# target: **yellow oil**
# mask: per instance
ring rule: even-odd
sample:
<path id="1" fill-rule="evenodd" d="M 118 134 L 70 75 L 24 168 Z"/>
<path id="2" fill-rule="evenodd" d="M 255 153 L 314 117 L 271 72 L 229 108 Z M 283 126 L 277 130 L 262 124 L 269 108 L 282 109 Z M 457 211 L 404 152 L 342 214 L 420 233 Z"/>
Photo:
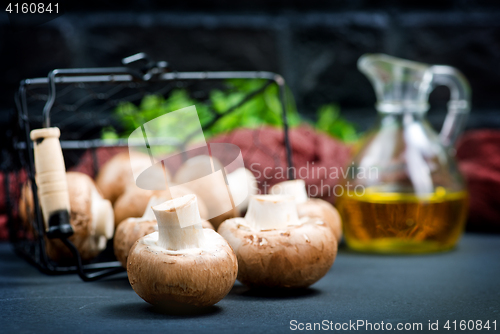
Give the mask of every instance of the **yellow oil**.
<path id="1" fill-rule="evenodd" d="M 448 193 L 444 188 L 438 187 L 435 193 L 425 196 L 418 196 L 414 194 L 373 192 L 368 188 L 362 196 L 349 196 L 345 195 L 340 198 L 337 205 L 343 220 L 344 232 L 344 237 L 349 247 L 355 250 L 366 252 L 387 253 L 421 253 L 443 251 L 453 248 L 459 239 L 463 231 L 468 211 L 468 196 L 466 191 Z"/>

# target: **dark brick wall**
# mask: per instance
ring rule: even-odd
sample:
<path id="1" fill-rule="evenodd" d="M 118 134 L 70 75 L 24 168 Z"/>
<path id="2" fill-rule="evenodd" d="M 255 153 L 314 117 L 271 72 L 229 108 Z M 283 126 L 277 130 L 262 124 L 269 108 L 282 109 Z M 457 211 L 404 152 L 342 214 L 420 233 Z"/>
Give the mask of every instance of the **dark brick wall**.
<path id="1" fill-rule="evenodd" d="M 311 118 L 319 105 L 332 102 L 340 103 L 344 116 L 359 123 L 363 129 L 373 121 L 375 96 L 369 83 L 356 67 L 356 60 L 364 53 L 381 52 L 434 64 L 448 64 L 459 68 L 471 82 L 473 93 L 473 108 L 469 127 L 500 127 L 500 94 L 496 91 L 500 84 L 500 1 L 491 0 L 393 1 L 388 0 L 298 1 L 188 1 L 174 3 L 162 1 L 91 1 L 67 4 L 66 14 L 45 24 L 33 27 L 26 23 L 11 27 L 6 16 L 0 18 L 0 108 L 1 122 L 5 121 L 13 106 L 13 95 L 20 80 L 29 77 L 44 76 L 53 68 L 119 65 L 122 57 L 141 51 L 148 52 L 154 59 L 168 60 L 175 70 L 267 70 L 280 72 L 284 75 L 293 91 L 300 111 Z M 442 120 L 448 95 L 447 89 L 438 89 L 430 96 L 433 107 L 429 117 L 437 127 Z"/>

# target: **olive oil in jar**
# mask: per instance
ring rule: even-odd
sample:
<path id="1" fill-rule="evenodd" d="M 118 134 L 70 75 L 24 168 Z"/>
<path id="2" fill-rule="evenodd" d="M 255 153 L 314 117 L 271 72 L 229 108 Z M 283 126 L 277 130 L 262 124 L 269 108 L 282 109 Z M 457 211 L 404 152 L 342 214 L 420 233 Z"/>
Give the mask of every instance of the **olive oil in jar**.
<path id="1" fill-rule="evenodd" d="M 414 194 L 370 192 L 368 188 L 363 196 L 341 196 L 337 205 L 343 220 L 344 232 L 344 237 L 350 248 L 358 251 L 384 253 L 422 253 L 448 250 L 455 246 L 463 231 L 468 211 L 468 197 L 466 191 L 448 193 L 444 188 L 438 187 L 435 193 L 425 196 L 418 196 Z"/>

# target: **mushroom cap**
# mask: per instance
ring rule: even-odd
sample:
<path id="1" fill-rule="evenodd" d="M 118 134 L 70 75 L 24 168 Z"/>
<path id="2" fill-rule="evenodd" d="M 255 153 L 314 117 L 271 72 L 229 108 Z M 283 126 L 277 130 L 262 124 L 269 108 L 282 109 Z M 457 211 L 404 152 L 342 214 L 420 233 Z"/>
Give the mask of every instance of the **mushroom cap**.
<path id="1" fill-rule="evenodd" d="M 128 218 L 119 224 L 116 230 L 113 243 L 115 255 L 125 269 L 126 268 L 128 255 L 131 248 L 137 240 L 144 236 L 154 232 L 158 230 L 157 224 L 156 220 L 144 220 L 140 218 Z"/>
<path id="2" fill-rule="evenodd" d="M 319 280 L 327 273 L 334 261 L 337 253 L 337 243 L 332 231 L 323 221 L 313 218 L 300 225 L 289 226 L 284 229 L 276 229 L 263 231 L 252 229 L 247 225 L 244 218 L 236 218 L 227 220 L 219 226 L 218 232 L 226 239 L 233 249 L 238 259 L 238 265 L 239 269 L 237 279 L 244 284 L 253 287 L 274 287 L 297 288 L 307 287 Z"/>
<path id="3" fill-rule="evenodd" d="M 142 189 L 131 183 L 127 188 L 125 192 L 117 199 L 114 205 L 115 226 L 118 226 L 121 222 L 130 217 L 142 217 L 152 196 L 163 197 L 167 198 L 168 194 L 165 190 L 148 190 Z M 188 194 L 192 194 L 194 192 L 185 187 L 175 186 L 176 190 L 175 197 L 180 197 Z M 198 196 L 198 208 L 202 217 L 207 214 L 207 208 L 203 201 Z"/>
<path id="4" fill-rule="evenodd" d="M 107 239 L 103 236 L 95 236 L 93 231 L 92 196 L 93 191 L 98 192 L 100 198 L 100 194 L 93 181 L 90 177 L 85 174 L 77 172 L 66 172 L 68 188 L 68 192 L 70 203 L 70 223 L 73 229 L 74 233 L 69 239 L 75 246 L 78 250 L 83 260 L 89 260 L 95 257 L 105 248 Z M 51 239 L 45 238 L 47 255 L 54 261 L 62 263 L 67 262 L 73 258 L 72 254 L 68 248 L 58 239 Z M 109 215 L 111 219 L 113 215 Z"/>
<path id="5" fill-rule="evenodd" d="M 127 270 L 130 283 L 136 293 L 147 302 L 155 305 L 168 303 L 177 304 L 187 304 L 197 306 L 208 306 L 216 303 L 229 293 L 236 279 L 238 268 L 238 264 L 235 254 L 224 238 L 212 230 L 204 229 L 206 240 L 203 248 L 194 248 L 177 251 L 169 251 L 157 245 L 158 233 L 156 232 L 143 237 L 136 242 L 130 251 L 127 263 Z"/>
<path id="6" fill-rule="evenodd" d="M 79 220 L 74 222 L 82 223 L 91 220 L 91 195 L 92 187 L 95 187 L 94 181 L 87 175 L 82 173 L 76 172 L 67 172 L 66 175 L 68 187 L 68 192 L 70 199 L 70 203 L 71 211 L 78 215 Z"/>
<path id="7" fill-rule="evenodd" d="M 116 230 L 114 238 L 114 251 L 115 255 L 125 269 L 127 266 L 127 262 L 129 251 L 136 241 L 141 238 L 158 230 L 157 221 L 153 220 L 138 218 L 129 218 L 119 224 Z M 214 230 L 213 226 L 207 220 L 202 220 L 202 227 Z"/>
<path id="8" fill-rule="evenodd" d="M 118 197 L 114 204 L 115 229 L 122 221 L 128 218 L 133 217 L 137 218 L 142 216 L 144 212 L 151 197 L 156 194 L 154 190 L 150 190 L 142 189 L 133 184 L 129 185 L 124 193 Z M 161 195 L 157 190 L 157 195 Z"/>
<path id="9" fill-rule="evenodd" d="M 133 152 L 130 156 L 128 152 L 121 152 L 114 156 L 101 167 L 96 178 L 96 184 L 101 191 L 104 198 L 109 200 L 114 204 L 118 197 L 126 191 L 128 185 L 135 184 L 134 175 L 130 159 L 134 159 L 134 169 L 141 171 L 151 166 L 151 158 L 146 154 L 138 152 Z M 166 171 L 168 179 L 169 178 L 168 171 Z"/>
<path id="10" fill-rule="evenodd" d="M 79 251 L 82 258 L 86 260 L 95 257 L 99 252 L 93 247 L 86 247 L 92 245 L 87 245 L 86 239 L 90 237 L 92 217 L 91 206 L 91 187 L 93 182 L 91 178 L 84 174 L 76 172 L 66 172 L 68 188 L 68 192 L 70 203 L 70 223 L 74 232 L 72 236 L 68 238 L 75 246 Z M 73 258 L 72 254 L 68 248 L 59 240 L 55 239 L 47 239 L 46 247 L 47 253 L 51 258 L 57 262 L 64 262 Z"/>
<path id="11" fill-rule="evenodd" d="M 306 216 L 319 218 L 329 225 L 333 232 L 336 238 L 337 242 L 340 242 L 342 235 L 342 222 L 341 217 L 337 209 L 330 203 L 320 199 L 310 198 L 306 202 L 298 204 L 297 207 L 299 218 L 306 217 Z"/>

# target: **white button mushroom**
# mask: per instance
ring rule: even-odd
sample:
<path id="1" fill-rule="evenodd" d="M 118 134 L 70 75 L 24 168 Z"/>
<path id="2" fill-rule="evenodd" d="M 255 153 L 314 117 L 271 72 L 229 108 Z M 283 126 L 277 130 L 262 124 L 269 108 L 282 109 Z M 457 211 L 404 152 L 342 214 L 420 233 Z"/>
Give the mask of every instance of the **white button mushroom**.
<path id="1" fill-rule="evenodd" d="M 130 250 L 127 263 L 127 270 L 130 283 L 136 293 L 146 301 L 152 304 L 172 305 L 183 304 L 198 306 L 208 306 L 216 303 L 226 296 L 234 284 L 238 270 L 238 266 L 235 254 L 224 238 L 212 230 L 202 228 L 198 209 L 196 196 L 191 194 L 168 201 L 152 208 L 158 222 L 158 231 L 139 239 Z"/>
<path id="2" fill-rule="evenodd" d="M 235 218 L 227 220 L 220 225 L 218 231 L 230 244 L 238 258 L 238 280 L 249 286 L 262 287 L 276 287 L 297 288 L 306 287 L 314 283 L 326 274 L 333 263 L 337 252 L 337 243 L 331 228 L 324 222 L 316 218 L 306 217 L 299 218 L 294 200 L 291 196 L 269 195 L 256 195 L 251 198 L 248 210 L 245 218 Z"/>
<path id="3" fill-rule="evenodd" d="M 306 191 L 304 180 L 296 180 L 284 181 L 273 186 L 270 191 L 271 194 L 289 195 L 293 197 L 296 203 L 299 217 L 316 217 L 326 222 L 332 229 L 338 242 L 340 242 L 342 235 L 342 224 L 340 215 L 335 207 L 329 203 L 321 199 L 309 198 Z"/>

